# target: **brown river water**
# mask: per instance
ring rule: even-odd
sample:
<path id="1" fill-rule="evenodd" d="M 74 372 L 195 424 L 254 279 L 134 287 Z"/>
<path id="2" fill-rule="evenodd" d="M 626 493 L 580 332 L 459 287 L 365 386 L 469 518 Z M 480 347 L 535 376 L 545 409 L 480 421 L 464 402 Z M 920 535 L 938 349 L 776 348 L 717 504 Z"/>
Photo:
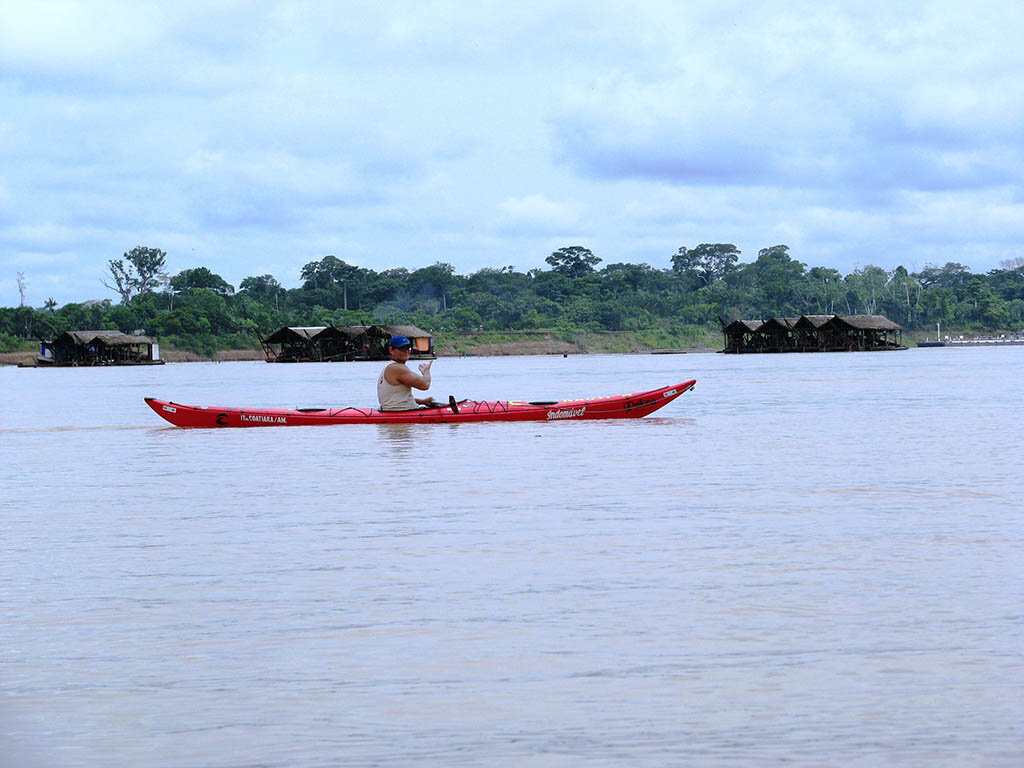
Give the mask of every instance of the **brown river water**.
<path id="1" fill-rule="evenodd" d="M 812 355 L 725 356 L 712 354 L 438 359 L 434 366 L 435 397 L 542 400 L 624 393 L 697 378 L 697 387 L 648 419 L 634 421 L 188 430 L 167 426 L 142 403 L 145 395 L 195 404 L 268 406 L 371 405 L 378 364 L 191 363 L 132 369 L 0 369 L 0 766 L 56 767 L 399 766 L 1020 766 L 1024 755 L 1024 347 Z"/>

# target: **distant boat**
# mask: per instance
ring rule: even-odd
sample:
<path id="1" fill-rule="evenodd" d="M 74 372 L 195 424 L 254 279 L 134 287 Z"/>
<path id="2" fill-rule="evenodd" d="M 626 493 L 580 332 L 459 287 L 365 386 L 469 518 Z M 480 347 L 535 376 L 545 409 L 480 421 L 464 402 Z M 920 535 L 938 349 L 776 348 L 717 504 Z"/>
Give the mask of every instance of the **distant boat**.
<path id="1" fill-rule="evenodd" d="M 946 342 L 941 341 L 941 330 L 940 325 L 938 322 L 935 328 L 937 328 L 936 339 L 935 341 L 926 340 L 917 344 L 918 347 L 943 347 L 947 346 Z"/>
<path id="2" fill-rule="evenodd" d="M 1020 335 L 1012 335 L 1009 337 L 978 337 L 967 339 L 962 338 L 958 339 L 952 339 L 945 345 L 958 347 L 975 346 L 1024 346 L 1024 336 Z"/>
<path id="3" fill-rule="evenodd" d="M 1007 335 L 968 338 L 964 338 L 961 334 L 958 338 L 951 338 L 947 336 L 945 341 L 938 341 L 942 337 L 937 323 L 937 341 L 932 342 L 927 340 L 918 344 L 919 347 L 953 346 L 957 347 L 972 346 L 1019 346 L 1024 345 L 1024 329 L 1018 332 L 1014 332 Z"/>

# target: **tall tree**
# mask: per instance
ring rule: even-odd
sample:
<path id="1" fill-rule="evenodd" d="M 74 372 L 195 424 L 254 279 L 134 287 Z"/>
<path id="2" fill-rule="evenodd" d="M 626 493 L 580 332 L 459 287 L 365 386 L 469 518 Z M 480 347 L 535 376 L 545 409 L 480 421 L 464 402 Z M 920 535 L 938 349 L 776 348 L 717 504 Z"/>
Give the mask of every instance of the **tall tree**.
<path id="1" fill-rule="evenodd" d="M 822 267 L 814 267 L 807 272 L 807 280 L 811 296 L 816 303 L 820 314 L 835 314 L 837 303 L 841 300 L 843 291 L 843 279 L 841 274 L 837 269 Z"/>
<path id="2" fill-rule="evenodd" d="M 124 304 L 130 304 L 134 297 L 147 292 L 158 285 L 160 276 L 165 266 L 166 254 L 161 249 L 138 246 L 123 254 L 121 259 L 108 261 L 110 283 L 106 278 L 101 278 L 102 284 L 120 295 Z"/>
<path id="3" fill-rule="evenodd" d="M 454 268 L 451 264 L 443 262 L 437 262 L 431 266 L 419 269 L 409 274 L 406 285 L 411 295 L 415 296 L 420 295 L 434 297 L 438 299 L 441 311 L 446 311 L 448 307 L 448 297 L 454 282 Z"/>
<path id="4" fill-rule="evenodd" d="M 351 265 L 332 255 L 328 255 L 317 261 L 310 262 L 303 266 L 301 273 L 305 288 L 316 290 L 341 285 L 346 281 L 351 279 L 359 271 L 358 267 Z"/>
<path id="5" fill-rule="evenodd" d="M 876 314 L 880 303 L 884 297 L 889 275 L 884 269 L 873 265 L 868 265 L 863 268 L 856 270 L 845 278 L 850 293 L 855 300 L 854 304 L 849 307 L 852 315 L 858 308 L 862 314 Z"/>
<path id="6" fill-rule="evenodd" d="M 279 282 L 271 274 L 267 274 L 260 276 L 252 276 L 244 278 L 240 284 L 239 290 L 247 292 L 263 297 L 271 297 L 275 296 L 283 290 Z"/>
<path id="7" fill-rule="evenodd" d="M 749 271 L 750 285 L 763 315 L 776 315 L 789 316 L 803 314 L 807 303 L 806 296 L 809 290 L 804 273 L 805 264 L 790 258 L 788 245 L 778 245 L 759 250 L 757 261 L 744 267 L 744 271 Z"/>
<path id="8" fill-rule="evenodd" d="M 552 266 L 553 270 L 572 278 L 576 278 L 593 273 L 596 265 L 601 262 L 601 258 L 594 256 L 591 250 L 581 246 L 571 246 L 558 249 L 545 259 L 546 263 Z"/>
<path id="9" fill-rule="evenodd" d="M 303 281 L 303 287 L 308 290 L 311 286 L 313 290 L 319 289 L 319 282 L 318 278 L 321 262 L 317 260 L 309 262 L 303 266 L 301 271 L 300 276 Z"/>
<path id="10" fill-rule="evenodd" d="M 709 286 L 724 275 L 736 263 L 741 252 L 735 245 L 726 243 L 710 244 L 706 243 L 696 246 L 693 250 L 681 246 L 672 258 L 672 270 L 679 273 L 694 273 L 699 276 L 705 286 Z"/>
<path id="11" fill-rule="evenodd" d="M 234 287 L 226 282 L 220 275 L 213 273 L 206 267 L 196 267 L 196 268 L 184 270 L 170 280 L 171 288 L 177 293 L 200 288 L 207 288 L 221 295 L 230 295 L 234 293 Z"/>
<path id="12" fill-rule="evenodd" d="M 906 325 L 913 325 L 916 316 L 919 309 L 922 289 L 918 280 L 901 265 L 891 273 L 886 287 L 892 299 L 892 306 L 897 316 L 898 321 Z"/>
<path id="13" fill-rule="evenodd" d="M 965 288 L 970 274 L 968 267 L 955 262 L 947 262 L 942 268 L 928 265 L 916 276 L 922 286 L 926 289 L 935 286 L 952 289 L 959 292 Z"/>
<path id="14" fill-rule="evenodd" d="M 120 295 L 123 304 L 129 304 L 132 298 L 135 294 L 134 282 L 130 267 L 126 266 L 123 259 L 109 260 L 109 276 L 113 283 L 112 285 L 106 278 L 101 278 L 102 284 Z"/>
<path id="15" fill-rule="evenodd" d="M 361 271 L 359 267 L 351 265 L 332 255 L 327 255 L 320 260 L 307 263 L 302 270 L 301 275 L 306 290 L 327 290 L 334 300 L 340 299 L 344 309 L 348 309 L 348 299 L 349 291 L 359 276 Z"/>

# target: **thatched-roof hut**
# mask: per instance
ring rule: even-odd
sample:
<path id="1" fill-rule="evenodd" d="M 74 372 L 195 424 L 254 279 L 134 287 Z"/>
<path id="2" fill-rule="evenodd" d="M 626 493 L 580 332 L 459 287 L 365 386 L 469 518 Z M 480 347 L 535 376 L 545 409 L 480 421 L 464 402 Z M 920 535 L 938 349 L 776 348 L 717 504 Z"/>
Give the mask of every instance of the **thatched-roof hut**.
<path id="1" fill-rule="evenodd" d="M 413 357 L 434 357 L 433 344 L 433 339 L 430 334 L 415 326 L 409 325 L 394 325 L 392 326 L 382 326 L 383 330 L 387 332 L 389 340 L 392 335 L 404 335 L 409 338 L 412 343 Z"/>
<path id="2" fill-rule="evenodd" d="M 318 346 L 321 361 L 348 361 L 366 357 L 369 349 L 369 340 L 364 326 L 328 326 L 315 336 L 315 341 Z"/>
<path id="3" fill-rule="evenodd" d="M 762 324 L 763 320 L 736 320 L 724 326 L 722 330 L 725 338 L 725 345 L 724 352 L 737 353 L 759 351 L 757 330 Z"/>
<path id="4" fill-rule="evenodd" d="M 805 315 L 798 318 L 771 318 L 755 326 L 753 321 L 735 321 L 722 327 L 725 340 L 724 353 L 763 352 L 861 351 L 905 349 L 902 343 L 902 327 L 881 315 Z"/>
<path id="5" fill-rule="evenodd" d="M 319 348 L 315 342 L 315 337 L 327 327 L 317 326 L 315 327 L 284 327 L 265 338 L 260 337 L 260 341 L 266 355 L 268 362 L 301 362 L 319 360 L 320 356 Z M 278 345 L 278 350 L 273 349 L 272 345 Z"/>
<path id="6" fill-rule="evenodd" d="M 847 349 L 851 351 L 886 349 L 905 349 L 902 343 L 902 327 L 882 315 L 863 315 L 841 316 L 837 315 L 824 326 L 831 334 L 830 343 L 837 349 Z"/>
<path id="7" fill-rule="evenodd" d="M 160 358 L 158 342 L 147 336 L 126 334 L 115 330 L 81 330 L 63 332 L 51 342 L 43 342 L 44 354 L 39 358 L 39 362 L 48 362 L 51 356 L 53 365 L 63 366 L 94 365 L 158 365 L 164 362 Z M 47 348 L 53 355 L 45 354 Z"/>
<path id="8" fill-rule="evenodd" d="M 801 351 L 824 351 L 826 347 L 826 333 L 821 330 L 835 315 L 802 315 L 793 326 L 794 336 L 794 344 Z"/>
<path id="9" fill-rule="evenodd" d="M 794 328 L 799 318 L 781 317 L 783 318 L 771 318 L 765 321 L 757 330 L 757 335 L 760 339 L 762 345 L 761 352 L 782 352 L 791 351 L 795 348 L 794 337 Z"/>
<path id="10" fill-rule="evenodd" d="M 430 334 L 414 326 L 366 326 L 285 327 L 266 338 L 260 338 L 268 362 L 326 362 L 364 360 L 384 360 L 389 358 L 388 343 L 392 335 L 401 334 L 409 337 L 413 345 L 413 358 L 425 359 L 434 357 L 433 340 Z"/>

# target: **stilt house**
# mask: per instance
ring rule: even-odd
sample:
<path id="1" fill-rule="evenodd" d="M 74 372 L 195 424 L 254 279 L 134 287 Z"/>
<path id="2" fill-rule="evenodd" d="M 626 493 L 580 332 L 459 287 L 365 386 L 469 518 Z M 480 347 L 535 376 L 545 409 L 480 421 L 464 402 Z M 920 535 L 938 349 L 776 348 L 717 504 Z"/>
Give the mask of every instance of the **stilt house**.
<path id="1" fill-rule="evenodd" d="M 723 326 L 724 344 L 723 353 L 775 352 L 866 351 L 907 349 L 902 343 L 902 327 L 882 315 L 805 315 L 798 318 L 771 318 L 765 321 L 735 321 Z"/>

